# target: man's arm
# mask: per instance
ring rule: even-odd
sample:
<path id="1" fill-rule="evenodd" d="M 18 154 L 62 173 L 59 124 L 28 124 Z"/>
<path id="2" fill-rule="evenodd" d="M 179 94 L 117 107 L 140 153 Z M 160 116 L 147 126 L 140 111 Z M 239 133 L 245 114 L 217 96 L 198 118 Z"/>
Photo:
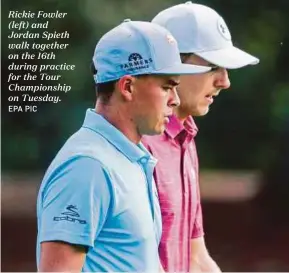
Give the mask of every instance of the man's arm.
<path id="1" fill-rule="evenodd" d="M 99 162 L 91 158 L 83 157 L 78 157 L 64 165 L 62 169 L 58 169 L 57 175 L 52 174 L 47 183 L 45 190 L 41 191 L 38 206 L 39 210 L 38 215 L 38 241 L 40 245 L 38 257 L 38 271 L 58 271 L 67 272 L 76 271 L 80 272 L 85 260 L 86 250 L 90 247 L 94 247 L 94 242 L 106 220 L 110 205 L 111 199 L 111 194 L 107 174 Z"/>
<path id="2" fill-rule="evenodd" d="M 83 266 L 85 258 L 86 252 L 85 247 L 70 244 L 58 241 L 53 242 L 43 242 L 41 245 L 41 255 L 39 269 L 40 272 L 80 272 Z"/>
<path id="3" fill-rule="evenodd" d="M 209 254 L 205 244 L 204 237 L 201 237 L 197 238 L 191 239 L 191 253 L 190 268 L 190 272 L 222 272 L 216 263 Z"/>

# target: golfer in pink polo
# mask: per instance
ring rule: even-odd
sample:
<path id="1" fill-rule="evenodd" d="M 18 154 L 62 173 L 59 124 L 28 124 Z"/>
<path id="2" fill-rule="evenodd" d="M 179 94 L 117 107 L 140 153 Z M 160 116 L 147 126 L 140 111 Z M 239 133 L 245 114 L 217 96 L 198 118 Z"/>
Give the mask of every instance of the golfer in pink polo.
<path id="1" fill-rule="evenodd" d="M 208 113 L 209 107 L 221 90 L 229 88 L 230 84 L 227 69 L 233 69 L 255 64 L 259 62 L 257 58 L 233 46 L 230 33 L 226 24 L 220 15 L 212 9 L 206 6 L 187 2 L 187 3 L 174 6 L 161 12 L 152 21 L 167 28 L 177 40 L 183 63 L 194 64 L 214 67 L 211 71 L 203 74 L 186 76 L 181 76 L 181 82 L 178 88 L 178 93 L 181 103 L 170 120 L 163 135 L 148 137 L 143 137 L 143 143 L 158 161 L 154 174 L 159 196 L 162 216 L 163 231 L 159 251 L 161 262 L 165 271 L 170 272 L 217 272 L 221 270 L 209 254 L 205 244 L 199 186 L 199 173 L 198 160 L 194 138 L 198 130 L 191 116 L 202 116 Z"/>

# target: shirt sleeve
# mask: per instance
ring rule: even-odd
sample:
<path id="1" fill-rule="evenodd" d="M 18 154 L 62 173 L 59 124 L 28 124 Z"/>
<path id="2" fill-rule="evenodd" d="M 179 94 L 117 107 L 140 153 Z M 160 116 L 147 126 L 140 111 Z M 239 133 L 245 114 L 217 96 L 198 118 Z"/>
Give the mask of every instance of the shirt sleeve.
<path id="1" fill-rule="evenodd" d="M 40 242 L 57 240 L 69 243 L 82 245 L 90 247 L 94 245 L 94 241 L 98 235 L 108 215 L 111 201 L 111 189 L 109 185 L 110 180 L 107 174 L 99 162 L 93 158 L 85 157 L 79 157 L 66 163 L 62 166 L 58 167 L 49 177 L 41 194 L 42 202 L 38 221 L 40 230 L 38 230 Z"/>

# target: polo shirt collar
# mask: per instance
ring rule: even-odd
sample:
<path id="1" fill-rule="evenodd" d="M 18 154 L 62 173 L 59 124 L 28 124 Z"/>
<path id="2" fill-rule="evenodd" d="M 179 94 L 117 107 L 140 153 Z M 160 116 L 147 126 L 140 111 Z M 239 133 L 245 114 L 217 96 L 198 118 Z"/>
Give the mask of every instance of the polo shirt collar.
<path id="1" fill-rule="evenodd" d="M 94 109 L 87 109 L 86 114 L 82 127 L 90 129 L 101 135 L 114 146 L 132 162 L 137 161 L 143 158 L 147 158 L 148 159 L 152 158 L 150 154 L 146 149 L 141 143 L 137 145 L 132 142 L 120 131 L 110 123 L 102 116 L 96 113 Z"/>
<path id="2" fill-rule="evenodd" d="M 183 131 L 185 130 L 190 136 L 195 137 L 198 131 L 198 129 L 192 117 L 190 115 L 183 123 L 175 116 L 177 115 L 173 115 L 169 117 L 170 120 L 167 126 L 166 127 L 165 131 L 171 138 L 175 138 L 177 136 Z"/>

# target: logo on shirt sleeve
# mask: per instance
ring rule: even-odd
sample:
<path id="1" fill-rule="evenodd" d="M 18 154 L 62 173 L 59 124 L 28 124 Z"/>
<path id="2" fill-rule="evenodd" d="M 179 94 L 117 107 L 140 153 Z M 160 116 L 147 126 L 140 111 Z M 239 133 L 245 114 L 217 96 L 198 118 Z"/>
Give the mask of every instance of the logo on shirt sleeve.
<path id="1" fill-rule="evenodd" d="M 84 220 L 79 219 L 80 216 L 78 212 L 76 211 L 78 210 L 76 206 L 74 205 L 69 205 L 66 207 L 66 211 L 61 213 L 62 215 L 66 215 L 65 216 L 55 217 L 52 219 L 55 221 L 62 221 L 77 222 L 81 224 L 85 224 L 88 223 Z"/>

